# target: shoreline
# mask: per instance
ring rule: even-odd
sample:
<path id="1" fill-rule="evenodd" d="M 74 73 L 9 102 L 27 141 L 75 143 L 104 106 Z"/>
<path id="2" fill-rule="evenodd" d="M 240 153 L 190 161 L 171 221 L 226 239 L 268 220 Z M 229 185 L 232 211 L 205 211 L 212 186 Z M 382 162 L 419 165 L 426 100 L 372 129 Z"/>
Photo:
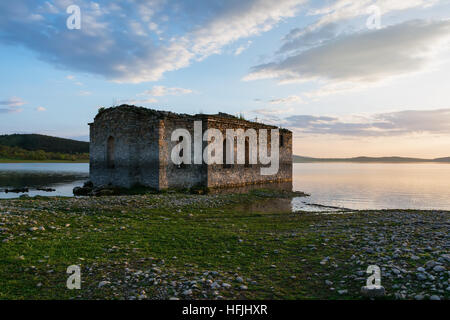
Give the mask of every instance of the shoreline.
<path id="1" fill-rule="evenodd" d="M 344 161 L 325 160 L 323 161 L 293 161 L 293 164 L 313 164 L 320 163 L 324 164 L 329 163 L 362 164 L 450 164 L 450 162 L 446 162 L 444 161 L 440 162 L 436 161 L 411 161 L 399 162 L 391 161 L 393 162 L 387 161 Z M 19 159 L 15 160 L 16 159 L 0 159 L 0 163 L 89 163 L 89 160 L 77 160 L 73 161 L 69 160 L 23 160 Z"/>
<path id="2" fill-rule="evenodd" d="M 450 164 L 450 162 L 446 162 L 444 161 L 440 162 L 436 161 L 411 161 L 399 162 L 391 161 L 393 162 L 387 161 L 349 161 L 341 160 L 343 161 L 335 160 L 331 160 L 329 161 L 326 160 L 322 161 L 294 161 L 293 164 L 318 163 L 324 164 L 331 163 L 360 164 Z"/>
<path id="3" fill-rule="evenodd" d="M 45 197 L 1 200 L 0 254 L 3 258 L 0 264 L 0 299 L 122 299 L 126 300 L 159 299 L 362 299 L 360 288 L 366 284 L 368 265 L 379 265 L 382 272 L 381 284 L 387 289 L 385 299 L 450 299 L 449 270 L 450 257 L 446 248 L 450 211 L 391 210 L 358 211 L 338 214 L 292 213 L 283 209 L 265 210 L 278 199 L 288 199 L 290 195 L 260 190 L 242 194 L 220 194 L 194 195 L 174 193 L 80 198 Z M 80 265 L 83 281 L 81 290 L 74 292 L 65 288 L 67 265 Z"/>
<path id="4" fill-rule="evenodd" d="M 77 160 L 76 161 L 64 160 L 21 160 L 1 159 L 0 158 L 0 163 L 44 163 L 89 163 L 89 160 Z"/>

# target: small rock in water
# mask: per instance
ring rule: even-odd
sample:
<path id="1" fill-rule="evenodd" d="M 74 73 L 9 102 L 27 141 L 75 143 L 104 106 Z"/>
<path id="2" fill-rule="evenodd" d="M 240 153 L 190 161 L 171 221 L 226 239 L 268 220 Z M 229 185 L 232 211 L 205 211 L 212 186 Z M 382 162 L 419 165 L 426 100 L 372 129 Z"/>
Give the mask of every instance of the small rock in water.
<path id="1" fill-rule="evenodd" d="M 433 296 L 430 296 L 430 300 L 432 300 L 436 301 L 441 300 L 439 296 L 435 295 L 431 295 Z"/>

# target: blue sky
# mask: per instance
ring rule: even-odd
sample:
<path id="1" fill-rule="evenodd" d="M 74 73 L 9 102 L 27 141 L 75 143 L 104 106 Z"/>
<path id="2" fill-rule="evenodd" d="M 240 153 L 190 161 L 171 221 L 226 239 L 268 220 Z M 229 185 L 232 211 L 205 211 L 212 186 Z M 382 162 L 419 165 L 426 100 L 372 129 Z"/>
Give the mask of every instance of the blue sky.
<path id="1" fill-rule="evenodd" d="M 294 151 L 298 154 L 316 156 L 393 155 L 433 157 L 450 156 L 450 51 L 450 2 L 446 0 L 363 0 L 359 1 L 255 0 L 193 0 L 189 1 L 153 0 L 94 1 L 78 0 L 18 1 L 0 2 L 0 133 L 37 133 L 86 139 L 89 126 L 99 107 L 127 103 L 184 113 L 244 113 L 245 117 L 290 128 L 294 133 Z M 80 7 L 81 28 L 70 30 L 66 25 L 69 5 L 76 5 Z"/>

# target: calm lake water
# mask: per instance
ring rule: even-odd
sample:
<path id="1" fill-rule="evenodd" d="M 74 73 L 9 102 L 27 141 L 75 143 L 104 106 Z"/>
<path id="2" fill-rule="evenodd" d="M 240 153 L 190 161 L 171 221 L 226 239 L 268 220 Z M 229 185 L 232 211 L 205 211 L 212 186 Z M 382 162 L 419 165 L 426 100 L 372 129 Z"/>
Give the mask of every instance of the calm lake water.
<path id="1" fill-rule="evenodd" d="M 312 195 L 307 198 L 297 198 L 292 202 L 294 209 L 307 209 L 312 206 L 303 204 L 316 204 L 353 209 L 435 209 L 450 210 L 450 164 L 434 164 L 426 163 L 404 164 L 391 164 L 379 163 L 375 164 L 363 163 L 304 163 L 294 165 L 294 190 L 302 191 Z"/>
<path id="2" fill-rule="evenodd" d="M 413 164 L 376 164 L 354 163 L 303 163 L 294 165 L 294 176 L 293 189 L 297 191 L 304 191 L 312 196 L 304 198 L 295 198 L 290 205 L 295 210 L 322 211 L 334 211 L 335 209 L 322 206 L 356 209 L 433 209 L 450 210 L 450 164 L 431 164 L 427 163 Z M 88 179 L 89 171 L 89 164 L 55 163 L 16 163 L 12 164 L 0 164 L 0 198 L 11 198 L 20 196 L 21 194 L 3 192 L 4 189 L 26 187 L 30 188 L 28 195 L 49 195 L 72 196 L 72 189 L 76 186 L 80 186 Z M 35 190 L 39 187 L 50 187 L 56 189 L 55 193 Z"/>
<path id="3" fill-rule="evenodd" d="M 24 193 L 5 193 L 3 189 L 10 189 L 28 187 L 29 189 L 28 196 L 40 195 L 49 196 L 73 196 L 72 190 L 76 186 L 82 186 L 84 182 L 88 179 L 89 173 L 89 163 L 0 163 L 0 198 L 16 198 Z M 53 192 L 36 191 L 36 189 L 42 187 L 57 189 Z"/>

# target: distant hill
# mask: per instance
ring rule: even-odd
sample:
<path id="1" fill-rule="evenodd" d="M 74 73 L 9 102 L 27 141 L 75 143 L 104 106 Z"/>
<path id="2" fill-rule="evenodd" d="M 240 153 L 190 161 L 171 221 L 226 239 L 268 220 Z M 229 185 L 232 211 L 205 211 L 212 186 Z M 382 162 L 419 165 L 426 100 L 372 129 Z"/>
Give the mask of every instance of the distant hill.
<path id="1" fill-rule="evenodd" d="M 87 142 L 80 141 L 37 134 L 12 134 L 10 135 L 0 135 L 0 145 L 11 147 L 17 147 L 25 150 L 32 151 L 43 150 L 41 151 L 68 154 L 81 154 L 89 152 L 89 143 Z"/>
<path id="2" fill-rule="evenodd" d="M 370 163 L 417 163 L 422 162 L 445 163 L 450 163 L 450 157 L 431 159 L 412 158 L 406 157 L 398 157 L 394 156 L 390 157 L 364 157 L 364 156 L 349 158 L 318 158 L 308 157 L 293 155 L 293 162 L 296 163 L 326 162 L 347 162 Z"/>
<path id="3" fill-rule="evenodd" d="M 442 158 L 438 158 L 433 160 L 433 162 L 450 162 L 450 157 L 446 157 Z"/>

